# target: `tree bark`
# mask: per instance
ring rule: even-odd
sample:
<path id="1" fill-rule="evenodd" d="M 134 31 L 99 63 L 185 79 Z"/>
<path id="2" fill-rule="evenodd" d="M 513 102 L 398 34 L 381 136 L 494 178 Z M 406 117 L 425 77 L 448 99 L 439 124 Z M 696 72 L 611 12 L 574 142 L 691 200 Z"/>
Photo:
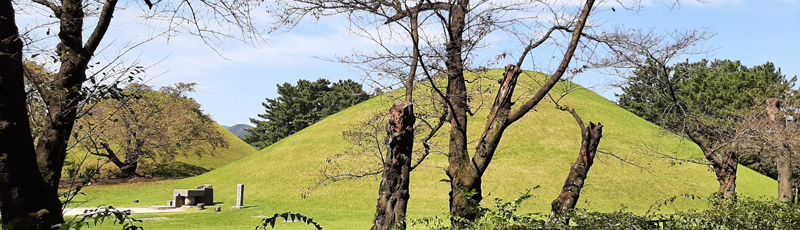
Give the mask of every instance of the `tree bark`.
<path id="1" fill-rule="evenodd" d="M 64 223 L 61 214 L 61 204 L 55 192 L 43 180 L 37 169 L 36 160 L 26 104 L 26 94 L 24 90 L 22 54 L 23 45 L 16 26 L 13 5 L 10 0 L 0 0 L 0 214 L 2 214 L 2 227 L 10 229 L 51 229 L 54 224 Z"/>
<path id="2" fill-rule="evenodd" d="M 712 162 L 713 167 L 718 181 L 720 185 L 718 192 L 719 195 L 726 199 L 735 198 L 736 186 L 736 182 L 738 166 L 738 155 L 736 152 L 735 147 L 728 147 L 725 153 L 720 161 Z"/>
<path id="3" fill-rule="evenodd" d="M 736 176 L 738 169 L 739 157 L 738 150 L 735 143 L 731 143 L 720 147 L 714 148 L 709 140 L 702 136 L 698 136 L 693 133 L 684 133 L 692 142 L 698 145 L 703 153 L 706 159 L 711 165 L 714 171 L 717 180 L 720 186 L 717 195 L 726 199 L 731 198 L 735 198 Z M 722 153 L 718 154 L 721 150 Z"/>
<path id="4" fill-rule="evenodd" d="M 466 88 L 463 73 L 463 60 L 461 56 L 462 37 L 467 9 L 468 0 L 456 1 L 455 5 L 450 11 L 450 23 L 448 28 L 449 42 L 446 48 L 446 64 L 448 72 L 448 85 L 447 89 L 449 104 L 452 114 L 450 122 L 451 126 L 449 145 L 449 165 L 446 171 L 451 181 L 450 204 L 451 224 L 456 228 L 464 228 L 468 221 L 476 220 L 479 213 L 479 204 L 482 199 L 482 176 L 490 163 L 504 131 L 508 126 L 522 117 L 543 99 L 545 94 L 558 82 L 568 67 L 579 41 L 583 29 L 595 0 L 588 0 L 585 5 L 577 22 L 568 48 L 559 67 L 543 87 L 517 111 L 511 112 L 511 99 L 516 82 L 516 78 L 521 72 L 518 66 L 510 65 L 506 70 L 503 83 L 494 102 L 485 128 L 471 160 L 466 148 L 467 120 L 467 113 Z"/>
<path id="5" fill-rule="evenodd" d="M 794 201 L 794 196 L 792 176 L 792 167 L 790 157 L 788 156 L 792 152 L 788 151 L 777 153 L 777 157 L 776 161 L 778 174 L 778 201 L 787 203 Z"/>
<path id="6" fill-rule="evenodd" d="M 382 174 L 383 178 L 379 190 L 379 197 L 377 201 L 376 212 L 371 230 L 382 230 L 393 229 L 402 230 L 406 229 L 405 219 L 409 197 L 409 187 L 414 137 L 414 125 L 416 119 L 413 110 L 413 105 L 409 102 L 404 102 L 392 106 L 388 132 L 389 138 L 389 151 L 384 159 L 384 168 Z"/>
<path id="7" fill-rule="evenodd" d="M 449 23 L 447 28 L 448 42 L 446 46 L 446 63 L 448 78 L 447 93 L 449 105 L 451 112 L 450 120 L 451 128 L 448 149 L 448 157 L 449 165 L 445 171 L 451 181 L 451 192 L 449 193 L 450 213 L 452 217 L 459 217 L 469 220 L 474 220 L 477 216 L 477 203 L 481 200 L 480 189 L 480 179 L 476 180 L 477 176 L 476 171 L 472 167 L 467 149 L 467 93 L 465 80 L 463 72 L 464 68 L 464 63 L 462 55 L 463 41 L 463 35 L 469 4 L 469 0 L 457 0 L 450 10 Z M 453 226 L 459 227 L 464 226 L 461 222 L 454 219 Z"/>
<path id="8" fill-rule="evenodd" d="M 127 178 L 137 176 L 136 171 L 138 167 L 139 158 L 139 154 L 134 150 L 129 149 L 125 156 L 126 158 L 125 162 L 121 161 L 115 152 L 110 147 L 107 143 L 100 143 L 106 152 L 105 154 L 96 153 L 95 155 L 108 158 L 113 164 L 119 168 L 121 172 L 120 174 L 123 178 Z"/>
<path id="9" fill-rule="evenodd" d="M 793 185 L 792 180 L 792 168 L 791 159 L 789 156 L 791 153 L 791 149 L 788 143 L 782 143 L 774 147 L 776 156 L 775 155 L 776 170 L 778 174 L 778 202 L 792 202 L 794 199 L 794 195 L 792 189 Z M 785 127 L 786 123 L 785 122 L 786 118 L 784 113 L 780 110 L 782 102 L 780 99 L 775 98 L 767 99 L 767 103 L 765 110 L 768 117 L 768 125 L 770 133 L 781 135 L 786 131 Z M 773 140 L 781 141 L 784 139 L 779 136 Z"/>
<path id="10" fill-rule="evenodd" d="M 57 51 L 61 65 L 59 71 L 56 75 L 52 85 L 54 93 L 42 93 L 48 110 L 48 116 L 43 125 L 36 148 L 37 160 L 39 167 L 40 174 L 49 185 L 53 191 L 57 191 L 63 165 L 66 158 L 66 152 L 79 105 L 86 95 L 82 91 L 82 83 L 86 81 L 86 71 L 88 64 L 109 26 L 117 0 L 106 0 L 102 10 L 97 25 L 84 46 L 83 37 L 84 6 L 82 0 L 63 0 L 60 7 L 56 6 L 49 6 L 60 22 L 58 35 L 60 42 L 57 46 Z"/>
<path id="11" fill-rule="evenodd" d="M 512 103 L 512 98 L 518 77 L 522 71 L 516 65 L 508 65 L 504 74 L 504 79 L 493 103 L 490 112 L 484 132 L 477 146 L 473 158 L 470 160 L 466 154 L 467 159 L 459 159 L 458 163 L 465 161 L 469 164 L 461 165 L 461 170 L 456 172 L 457 177 L 451 177 L 451 215 L 460 217 L 470 221 L 476 219 L 479 211 L 478 205 L 482 198 L 482 177 L 490 162 L 502 136 L 503 131 L 508 127 L 507 122 Z M 464 227 L 467 223 L 458 219 L 454 219 L 451 224 L 460 228 Z M 451 156 L 451 167 L 453 166 L 452 161 L 453 157 Z M 448 167 L 448 175 L 451 175 L 449 169 Z"/>
<path id="12" fill-rule="evenodd" d="M 82 46 L 82 37 L 84 15 L 81 1 L 65 0 L 62 4 L 59 15 L 60 25 L 60 30 L 58 35 L 60 42 L 56 48 L 60 58 L 61 65 L 53 83 L 54 93 L 43 95 L 48 108 L 48 117 L 45 121 L 36 148 L 38 162 L 41 175 L 53 188 L 57 189 L 64 161 L 66 157 L 66 151 L 76 115 L 80 96 L 81 85 L 86 78 L 85 70 L 90 56 Z"/>
<path id="13" fill-rule="evenodd" d="M 603 125 L 599 123 L 596 125 L 590 122 L 589 127 L 584 128 L 583 123 L 577 113 L 570 109 L 570 111 L 578 122 L 582 130 L 582 141 L 579 155 L 575 163 L 571 166 L 569 174 L 561 191 L 557 198 L 551 204 L 551 213 L 548 222 L 550 224 L 568 224 L 569 220 L 560 216 L 568 211 L 575 208 L 589 171 L 593 164 L 593 160 L 596 154 L 597 148 L 602 137 L 602 131 Z"/>

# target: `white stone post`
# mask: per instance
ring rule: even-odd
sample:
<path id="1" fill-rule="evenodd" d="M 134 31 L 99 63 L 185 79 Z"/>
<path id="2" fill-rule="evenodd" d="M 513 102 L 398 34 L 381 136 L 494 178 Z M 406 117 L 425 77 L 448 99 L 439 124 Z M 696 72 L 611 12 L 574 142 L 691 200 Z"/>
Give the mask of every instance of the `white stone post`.
<path id="1" fill-rule="evenodd" d="M 237 187 L 237 195 L 236 206 L 232 207 L 238 209 L 246 207 L 243 205 L 244 189 L 244 184 L 238 184 Z"/>

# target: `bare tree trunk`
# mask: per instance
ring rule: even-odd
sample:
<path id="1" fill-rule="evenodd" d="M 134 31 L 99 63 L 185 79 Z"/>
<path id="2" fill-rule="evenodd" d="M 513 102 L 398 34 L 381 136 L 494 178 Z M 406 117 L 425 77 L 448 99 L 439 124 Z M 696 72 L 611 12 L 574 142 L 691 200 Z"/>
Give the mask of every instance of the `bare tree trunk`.
<path id="1" fill-rule="evenodd" d="M 575 208 L 589 171 L 592 165 L 602 134 L 603 125 L 599 123 L 596 125 L 590 122 L 589 127 L 584 127 L 582 120 L 573 109 L 566 109 L 573 115 L 580 126 L 582 131 L 582 141 L 579 155 L 575 163 L 571 167 L 569 174 L 561 191 L 557 198 L 551 203 L 551 213 L 548 222 L 550 224 L 563 224 L 565 225 L 569 223 L 569 220 L 560 216 L 570 210 Z"/>
<path id="2" fill-rule="evenodd" d="M 138 165 L 140 157 L 139 158 L 139 153 L 138 153 L 134 151 L 134 152 L 127 153 L 126 157 L 126 161 L 124 163 L 120 168 L 122 177 L 127 178 L 137 176 L 136 170 L 138 169 Z"/>
<path id="3" fill-rule="evenodd" d="M 706 159 L 711 165 L 714 171 L 717 180 L 720 186 L 717 194 L 723 198 L 735 198 L 736 181 L 739 159 L 739 155 L 737 151 L 736 143 L 732 143 L 718 148 L 713 148 L 709 140 L 702 136 L 697 136 L 692 133 L 684 133 L 690 140 L 699 146 Z M 718 154 L 721 150 L 722 153 Z"/>
<path id="4" fill-rule="evenodd" d="M 81 85 L 86 78 L 85 70 L 90 56 L 82 46 L 83 24 L 84 15 L 81 1 L 71 0 L 62 1 L 60 13 L 56 14 L 60 21 L 59 39 L 61 40 L 57 48 L 61 63 L 60 70 L 53 83 L 56 93 L 42 94 L 47 105 L 48 111 L 48 117 L 45 121 L 37 145 L 37 159 L 41 174 L 44 178 L 53 188 L 57 189 L 64 161 L 66 157 L 67 142 L 70 137 L 77 112 L 77 108 L 80 98 Z"/>
<path id="5" fill-rule="evenodd" d="M 42 92 L 48 111 L 48 116 L 44 123 L 36 148 L 37 160 L 40 172 L 45 181 L 49 184 L 52 190 L 56 193 L 62 169 L 66 156 L 66 152 L 79 105 L 85 96 L 82 92 L 82 84 L 87 78 L 85 72 L 89 62 L 108 28 L 114 11 L 117 0 L 106 0 L 98 19 L 98 23 L 84 45 L 83 43 L 84 21 L 84 6 L 82 0 L 62 0 L 61 6 L 44 5 L 52 9 L 54 16 L 60 20 L 59 32 L 58 36 L 60 40 L 57 49 L 61 66 L 52 84 L 55 93 Z"/>
<path id="6" fill-rule="evenodd" d="M 376 212 L 371 230 L 380 230 L 395 229 L 402 230 L 406 229 L 405 221 L 407 206 L 409 198 L 409 187 L 414 137 L 414 124 L 416 119 L 413 110 L 413 105 L 408 102 L 403 102 L 392 107 L 388 133 L 390 139 L 388 144 L 390 149 L 387 156 L 384 159 L 384 164 L 383 177 L 379 191 L 378 203 L 376 208 Z"/>
<path id="7" fill-rule="evenodd" d="M 778 201 L 787 203 L 794 201 L 794 195 L 792 179 L 792 169 L 791 160 L 788 155 L 792 152 L 786 151 L 781 153 L 777 153 L 777 157 L 776 161 L 778 174 Z"/>
<path id="8" fill-rule="evenodd" d="M 448 42 L 446 46 L 446 64 L 448 77 L 447 94 L 451 112 L 450 121 L 451 126 L 449 143 L 448 147 L 449 165 L 445 171 L 451 181 L 451 190 L 449 194 L 450 214 L 455 217 L 459 217 L 469 220 L 474 220 L 477 216 L 477 204 L 481 199 L 481 182 L 471 163 L 467 147 L 467 110 L 468 110 L 466 85 L 464 75 L 464 63 L 462 55 L 463 41 L 463 34 L 467 15 L 469 0 L 457 0 L 450 12 L 448 31 Z M 453 226 L 460 227 L 464 225 L 459 221 L 453 219 Z"/>
<path id="9" fill-rule="evenodd" d="M 2 229 L 52 229 L 53 225 L 64 222 L 61 213 L 61 204 L 54 189 L 52 189 L 44 182 L 37 169 L 36 160 L 26 104 L 26 94 L 24 90 L 22 54 L 23 45 L 16 26 L 13 5 L 10 0 L 0 0 L 0 214 L 2 214 Z"/>
<path id="10" fill-rule="evenodd" d="M 778 177 L 778 202 L 793 202 L 793 197 L 792 168 L 791 159 L 789 156 L 792 152 L 791 148 L 788 143 L 782 143 L 775 146 L 775 160 Z M 768 117 L 768 121 L 769 133 L 781 135 L 786 131 L 786 119 L 785 114 L 781 110 L 782 101 L 777 98 L 767 99 L 767 104 L 765 110 Z M 784 138 L 779 137 L 772 140 L 783 141 Z"/>
<path id="11" fill-rule="evenodd" d="M 448 176 L 451 180 L 450 205 L 450 214 L 454 217 L 450 223 L 456 228 L 463 228 L 467 223 L 460 220 L 473 221 L 479 216 L 479 204 L 482 199 L 482 177 L 491 161 L 505 129 L 511 124 L 518 120 L 539 103 L 549 91 L 561 78 L 568 67 L 581 36 L 582 31 L 593 6 L 595 0 L 587 0 L 576 25 L 568 48 L 557 70 L 535 95 L 527 101 L 516 111 L 511 111 L 511 100 L 517 78 L 522 71 L 518 68 L 524 58 L 524 54 L 517 65 L 509 65 L 504 74 L 504 81 L 492 106 L 485 128 L 471 160 L 466 148 L 467 116 L 466 90 L 463 73 L 463 61 L 461 55 L 461 36 L 463 32 L 463 15 L 466 10 L 458 7 L 466 5 L 459 4 L 450 11 L 450 42 L 447 47 L 448 90 L 449 100 L 452 113 L 451 120 L 451 130 L 449 146 L 449 165 L 446 171 Z M 454 30 L 458 25 L 462 26 L 459 30 Z M 527 51 L 537 46 L 529 46 Z"/>
<path id="12" fill-rule="evenodd" d="M 460 172 L 460 177 L 451 177 L 452 181 L 451 202 L 451 215 L 456 216 L 454 213 L 459 213 L 463 215 L 457 216 L 468 220 L 473 220 L 477 217 L 478 211 L 478 205 L 482 198 L 482 176 L 490 162 L 502 136 L 503 131 L 508 127 L 507 122 L 511 107 L 513 93 L 516 85 L 517 79 L 522 71 L 516 65 L 508 65 L 504 74 L 504 79 L 490 110 L 487 123 L 482 136 L 476 148 L 475 154 L 471 160 L 467 158 L 467 163 Z M 467 224 L 455 218 L 452 222 L 453 226 L 463 227 Z M 453 158 L 451 155 L 451 163 Z"/>
<path id="13" fill-rule="evenodd" d="M 726 199 L 735 198 L 736 186 L 736 181 L 738 166 L 738 155 L 733 147 L 729 147 L 720 162 L 712 162 L 713 167 L 718 181 L 720 185 L 718 193 L 721 196 Z"/>

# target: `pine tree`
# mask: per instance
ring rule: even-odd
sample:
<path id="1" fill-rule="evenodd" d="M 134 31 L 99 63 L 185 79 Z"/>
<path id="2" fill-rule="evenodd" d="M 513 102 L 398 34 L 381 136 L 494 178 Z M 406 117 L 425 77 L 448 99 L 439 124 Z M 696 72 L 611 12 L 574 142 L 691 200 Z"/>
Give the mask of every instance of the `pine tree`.
<path id="1" fill-rule="evenodd" d="M 246 130 L 251 133 L 247 135 L 242 140 L 257 148 L 262 149 L 313 124 L 326 117 L 370 98 L 370 95 L 363 91 L 362 85 L 349 79 L 334 83 L 322 78 L 315 81 L 299 80 L 295 86 L 287 82 L 281 85 L 277 85 L 279 97 L 272 99 L 268 98 L 262 104 L 265 108 L 265 114 L 258 114 L 258 118 L 251 118 L 250 121 L 256 126 Z"/>

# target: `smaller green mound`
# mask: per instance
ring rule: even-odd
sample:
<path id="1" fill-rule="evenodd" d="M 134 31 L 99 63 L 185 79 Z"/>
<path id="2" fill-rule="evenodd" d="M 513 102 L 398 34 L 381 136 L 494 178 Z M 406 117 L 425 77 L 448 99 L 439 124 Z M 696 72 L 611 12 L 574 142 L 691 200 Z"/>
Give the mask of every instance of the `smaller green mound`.
<path id="1" fill-rule="evenodd" d="M 227 148 L 219 148 L 211 150 L 206 154 L 200 155 L 193 153 L 180 153 L 176 155 L 173 162 L 154 162 L 147 160 L 140 164 L 138 171 L 147 175 L 151 175 L 157 177 L 186 177 L 198 175 L 223 166 L 236 161 L 258 151 L 249 145 L 220 125 L 216 124 L 216 130 L 223 134 L 224 138 L 229 144 Z M 86 158 L 85 167 L 93 168 L 107 159 L 89 154 L 85 149 L 77 148 L 69 152 L 67 161 L 75 162 L 70 165 L 75 165 Z M 113 163 L 108 163 L 102 167 L 105 170 L 116 171 L 120 170 Z M 70 167 L 76 167 L 74 166 L 66 166 L 65 171 Z M 64 175 L 69 176 L 66 172 Z"/>
<path id="2" fill-rule="evenodd" d="M 236 161 L 251 154 L 256 152 L 257 150 L 223 127 L 217 124 L 217 130 L 222 133 L 229 144 L 228 148 L 220 148 L 215 150 L 210 154 L 203 155 L 189 154 L 179 154 L 175 159 L 176 161 L 205 168 L 211 170 L 215 169 Z"/>

